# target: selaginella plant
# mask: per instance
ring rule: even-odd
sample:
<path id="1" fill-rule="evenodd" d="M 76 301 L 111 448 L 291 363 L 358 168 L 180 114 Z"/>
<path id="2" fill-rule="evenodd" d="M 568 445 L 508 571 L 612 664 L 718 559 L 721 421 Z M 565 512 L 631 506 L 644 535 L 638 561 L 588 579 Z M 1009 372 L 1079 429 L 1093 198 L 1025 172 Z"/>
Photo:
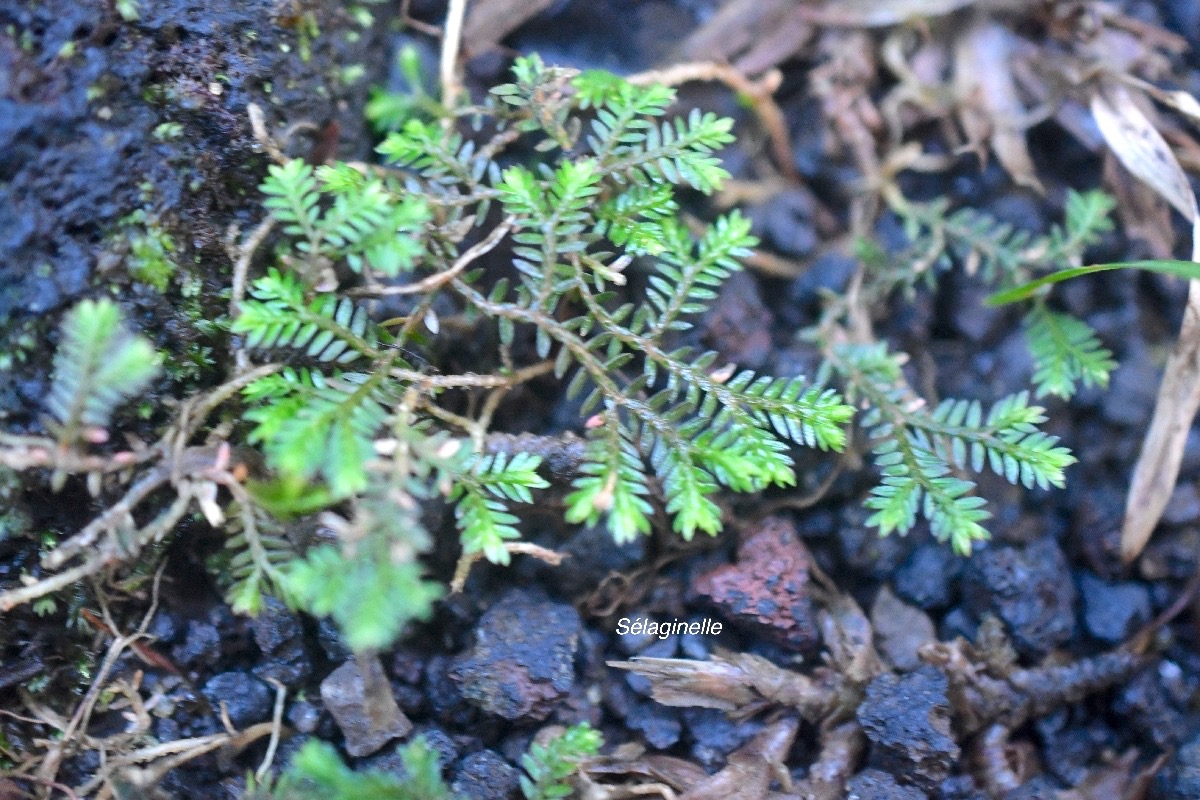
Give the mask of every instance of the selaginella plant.
<path id="1" fill-rule="evenodd" d="M 970 475 L 988 468 L 1008 481 L 1029 488 L 1063 487 L 1066 468 L 1076 460 L 1067 449 L 1038 428 L 1046 420 L 1045 409 L 1031 402 L 1029 390 L 1003 397 L 987 408 L 978 400 L 948 398 L 931 405 L 913 389 L 903 373 L 908 354 L 892 352 L 865 329 L 861 310 L 884 306 L 895 292 L 911 294 L 918 285 L 934 289 L 940 276 L 956 265 L 997 289 L 1010 289 L 1041 273 L 1080 264 L 1085 250 L 1112 228 L 1113 200 L 1101 191 L 1067 194 L 1064 222 L 1040 237 L 968 207 L 950 211 L 946 200 L 915 204 L 893 192 L 888 199 L 911 244 L 890 260 L 868 241 L 860 248 L 866 274 L 853 297 L 834 297 L 814 335 L 823 348 L 826 375 L 837 375 L 848 397 L 864 406 L 859 422 L 869 431 L 875 463 L 883 477 L 864 504 L 873 512 L 866 522 L 884 534 L 910 531 L 920 515 L 928 521 L 934 535 L 965 555 L 989 535 L 983 523 L 990 517 Z M 1080 385 L 1104 387 L 1116 363 L 1087 322 L 1050 308 L 1044 295 L 1029 303 L 1023 324 L 1033 366 L 1033 395 L 1070 398 Z"/>
<path id="2" fill-rule="evenodd" d="M 495 446 L 488 429 L 505 395 L 527 381 L 561 379 L 588 439 L 564 503 L 567 523 L 604 524 L 618 543 L 646 534 L 660 520 L 685 538 L 722 529 L 719 491 L 750 492 L 796 484 L 791 448 L 843 449 L 854 408 L 821 381 L 756 374 L 689 345 L 690 327 L 755 243 L 747 219 L 734 211 L 694 233 L 680 217 L 677 191 L 711 193 L 727 177 L 715 152 L 732 141 L 731 120 L 698 111 L 672 118 L 673 89 L 632 84 L 607 73 L 553 69 L 530 57 L 517 60 L 514 83 L 495 88 L 486 102 L 437 113 L 422 103 L 380 143 L 384 166 L 342 163 L 315 167 L 279 156 L 262 187 L 277 236 L 272 262 L 235 304 L 232 325 L 240 370 L 230 382 L 191 401 L 158 446 L 131 459 L 149 465 L 115 508 L 46 555 L 45 565 L 60 569 L 98 542 L 97 554 L 48 579 L 0 595 L 0 607 L 26 601 L 133 553 L 164 534 L 195 500 L 211 522 L 229 527 L 229 547 L 216 564 L 235 609 L 254 612 L 268 591 L 338 623 L 354 650 L 383 648 L 412 620 L 426 615 L 442 588 L 423 577 L 418 556 L 431 546 L 425 511 L 433 501 L 452 505 L 463 552 L 460 575 L 478 558 L 505 565 L 514 552 L 540 553 L 519 540 L 517 509 L 553 478 L 537 454 Z M 1014 483 L 1058 484 L 1071 457 L 1037 426 L 1045 417 L 1023 394 L 1001 400 L 986 414 L 978 403 L 952 402 L 924 411 L 907 395 L 898 360 L 883 347 L 831 337 L 826 373 L 840 378 L 850 399 L 864 405 L 884 477 L 869 503 L 881 532 L 910 528 L 921 505 L 935 532 L 963 551 L 984 535 L 982 502 L 956 468 L 989 465 Z M 449 316 L 495 350 L 471 371 L 440 373 L 432 346 Z M 67 335 L 58 373 L 86 399 L 52 408 L 63 426 L 91 426 L 88 384 L 70 381 L 93 370 L 86 348 Z M 248 410 L 228 442 L 189 447 L 206 415 L 240 395 Z M 170 482 L 181 499 L 143 528 L 129 529 L 130 510 Z M 61 463 L 85 473 L 91 463 L 36 455 L 23 439 L 9 465 Z M 279 518 L 315 518 L 323 533 L 306 541 Z M 374 306 L 381 297 L 401 303 L 402 315 L 382 321 Z M 112 351 L 126 353 L 130 339 L 109 325 Z M 256 476 L 245 445 L 261 450 L 266 470 Z M 107 412 L 122 395 L 108 392 L 94 406 Z M 148 377 L 143 368 L 123 383 L 125 390 Z M 222 487 L 234 497 L 223 509 L 216 500 Z M 72 432 L 63 447 L 83 446 Z M 478 268 L 493 249 L 493 267 Z"/>
<path id="3" fill-rule="evenodd" d="M 274 500 L 319 482 L 321 503 L 353 502 L 338 543 L 316 547 L 286 571 L 283 588 L 317 613 L 333 613 L 358 648 L 385 644 L 406 616 L 428 605 L 410 558 L 427 544 L 418 503 L 440 494 L 454 505 L 464 554 L 506 564 L 518 532 L 510 503 L 527 503 L 546 483 L 534 454 L 489 454 L 485 446 L 486 414 L 468 419 L 439 406 L 439 395 L 453 388 L 501 392 L 548 372 L 568 381 L 567 396 L 578 397 L 590 439 L 564 513 L 569 522 L 605 523 L 618 543 L 651 531 L 655 483 L 673 529 L 686 537 L 720 530 L 719 488 L 748 492 L 795 483 L 788 442 L 827 449 L 842 448 L 851 411 L 835 393 L 797 377 L 775 378 L 717 363 L 717 354 L 672 344 L 754 244 L 747 220 L 736 213 L 716 221 L 696 241 L 677 215 L 676 186 L 711 193 L 726 176 L 713 152 L 731 141 L 730 120 L 695 111 L 683 119 L 663 119 L 675 96 L 667 87 L 637 87 L 607 74 L 552 69 L 529 57 L 517 61 L 515 83 L 496 88 L 488 105 L 459 112 L 489 124 L 491 135 L 476 142 L 432 119 L 411 118 L 378 147 L 390 166 L 380 171 L 341 164 L 314 169 L 298 159 L 272 167 L 262 191 L 287 237 L 285 267 L 256 280 L 232 328 L 253 351 L 296 362 L 247 386 L 252 442 L 261 443 L 269 465 L 278 475 Z M 496 327 L 500 368 L 490 374 L 443 375 L 420 369 L 413 353 L 422 334 L 440 326 L 431 306 L 438 293 L 451 295 L 464 314 Z M 410 294 L 417 300 L 407 317 L 380 326 L 349 293 L 320 290 L 335 266 L 355 271 L 364 279 L 356 297 Z M 514 275 L 499 280 L 470 268 L 474 258 L 510 237 Z M 644 293 L 626 292 L 627 270 L 635 257 L 649 270 Z M 531 336 L 536 363 L 515 365 L 511 354 L 520 336 Z M 249 559 L 242 579 L 268 573 Z M 430 275 L 398 282 L 418 265 Z M 535 157 L 514 158 L 518 145 Z"/>

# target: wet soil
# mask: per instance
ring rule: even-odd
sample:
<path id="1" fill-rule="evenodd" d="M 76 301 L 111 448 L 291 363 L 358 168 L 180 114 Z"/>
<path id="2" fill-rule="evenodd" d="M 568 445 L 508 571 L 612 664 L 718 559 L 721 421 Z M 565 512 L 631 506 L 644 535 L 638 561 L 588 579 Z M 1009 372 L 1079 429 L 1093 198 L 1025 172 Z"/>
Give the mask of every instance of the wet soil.
<path id="1" fill-rule="evenodd" d="M 523 534 L 571 555 L 559 569 L 524 560 L 505 570 L 487 567 L 379 661 L 400 713 L 386 737 L 363 736 L 341 701 L 364 691 L 364 676 L 331 627 L 273 604 L 254 621 L 234 616 L 204 575 L 203 561 L 218 543 L 204 524 L 185 523 L 167 545 L 162 600 L 148 632 L 182 677 L 126 656 L 114 674 L 143 672 L 142 689 L 171 699 L 154 716 L 154 737 L 162 742 L 221 730 L 220 705 L 238 728 L 271 718 L 274 680 L 288 688 L 287 736 L 275 758 L 282 765 L 311 736 L 338 743 L 357 766 L 402 769 L 387 742 L 424 734 L 456 789 L 471 798 L 515 798 L 520 755 L 543 724 L 590 721 L 612 745 L 636 740 L 714 771 L 764 727 L 761 719 L 733 721 L 713 709 L 671 709 L 653 702 L 645 679 L 607 669 L 604 661 L 641 656 L 705 658 L 720 647 L 807 671 L 820 661 L 808 565 L 818 566 L 866 609 L 877 608 L 879 644 L 892 671 L 871 683 L 856 714 L 870 742 L 850 788 L 860 798 L 986 798 L 949 724 L 946 677 L 913 656 L 928 639 L 975 638 L 986 617 L 1001 621 L 1022 666 L 1066 662 L 1108 651 L 1170 605 L 1200 566 L 1200 432 L 1191 432 L 1179 486 L 1145 558 L 1132 570 L 1120 566 L 1115 547 L 1126 482 L 1150 414 L 1163 356 L 1182 312 L 1184 287 L 1151 275 L 1111 274 L 1062 288 L 1064 307 L 1090 321 L 1122 364 L 1109 387 L 1050 404 L 1050 428 L 1080 457 L 1065 491 L 1024 492 L 985 478 L 980 488 L 994 503 L 993 542 L 966 561 L 921 530 L 881 540 L 865 524 L 866 477 L 848 472 L 817 505 L 752 526 L 757 501 L 739 502 L 747 525 L 684 549 L 670 536 L 615 547 L 602 531 L 567 529 L 551 514 L 532 516 Z M 395 30 L 400 3 L 361 5 L 269 0 L 142 0 L 139 20 L 128 22 L 105 0 L 0 0 L 0 420 L 11 430 L 37 430 L 57 318 L 78 297 L 111 294 L 177 363 L 120 426 L 145 438 L 167 417 L 164 403 L 221 378 L 225 345 L 216 320 L 227 306 L 230 226 L 244 231 L 257 222 L 256 188 L 267 166 L 250 133 L 245 104 L 262 105 L 273 128 L 308 122 L 288 143 L 296 155 L 336 141 L 337 157 L 369 159 L 373 142 L 360 113 L 369 87 L 388 83 L 395 49 L 418 38 Z M 1200 626 L 1189 611 L 1166 628 L 1158 654 L 1130 680 L 1047 711 L 1017 728 L 1010 751 L 1024 784 L 1008 797 L 1050 798 L 1132 747 L 1144 764 L 1165 753 L 1148 798 L 1200 797 Z M 851 194 L 845 164 L 824 157 L 803 78 L 813 64 L 791 63 L 780 98 L 807 189 L 782 192 L 747 209 L 763 242 L 778 253 L 811 261 L 794 281 L 746 273 L 731 280 L 697 334 L 731 361 L 780 374 L 812 373 L 818 357 L 794 332 L 815 321 L 822 290 L 843 288 L 854 267 L 844 256 L 819 255 L 815 200 L 843 221 Z M 980 308 L 983 286 L 957 275 L 890 313 L 878 333 L 914 355 L 914 375 L 938 394 L 989 400 L 1027 386 L 1031 368 L 1014 313 Z M 661 63 L 716 4 L 694 0 L 597 3 L 559 1 L 506 40 L 512 49 L 540 49 L 548 61 L 631 71 Z M 0 622 L 0 709 L 19 713 L 30 696 L 68 714 L 107 645 L 94 629 L 63 629 L 87 598 L 79 592 L 41 616 L 22 608 Z M 948 195 L 1035 231 L 1057 219 L 1066 188 L 1097 185 L 1101 166 L 1095 156 L 1044 127 L 1031 133 L 1044 199 L 1014 188 L 995 163 L 912 180 L 904 189 L 914 198 Z M 53 497 L 19 486 L 0 486 L 1 515 L 27 534 L 73 531 L 99 508 L 80 486 Z M 169 797 L 235 798 L 264 754 L 261 743 L 232 758 L 205 755 L 168 774 L 161 788 Z M 171 238 L 176 272 L 165 292 L 132 278 L 123 266 L 131 238 L 157 232 Z M 619 617 L 725 621 L 717 636 L 640 637 L 615 633 Z M 573 408 L 552 398 L 499 415 L 501 425 L 550 433 L 574 422 Z M 1136 3 L 1138 13 L 1196 40 L 1200 18 L 1189 3 Z M 19 756 L 52 731 L 0 713 L 0 760 Z M 0 581 L 9 582 L 36 563 L 36 538 L 0 539 Z M 468 67 L 476 91 L 502 75 L 508 52 L 480 53 Z M 815 758 L 817 730 L 803 726 L 787 763 L 798 781 Z M 689 90 L 688 99 L 754 124 L 723 90 Z M 1114 232 L 1090 256 L 1096 261 L 1140 256 L 1139 245 Z M 799 453 L 801 490 L 814 488 L 828 474 L 829 462 Z M 98 767 L 88 756 L 63 763 L 59 780 L 75 786 Z M 725 154 L 734 177 L 752 178 L 754 153 L 746 145 Z M 125 629 L 136 625 L 146 605 L 136 599 L 114 608 Z M 456 554 L 445 546 L 429 560 L 432 573 L 447 580 Z M 436 24 L 440 4 L 415 1 L 411 13 Z M 122 729 L 116 714 L 92 721 L 94 736 Z M 883 218 L 878 237 L 899 247 L 897 221 Z"/>

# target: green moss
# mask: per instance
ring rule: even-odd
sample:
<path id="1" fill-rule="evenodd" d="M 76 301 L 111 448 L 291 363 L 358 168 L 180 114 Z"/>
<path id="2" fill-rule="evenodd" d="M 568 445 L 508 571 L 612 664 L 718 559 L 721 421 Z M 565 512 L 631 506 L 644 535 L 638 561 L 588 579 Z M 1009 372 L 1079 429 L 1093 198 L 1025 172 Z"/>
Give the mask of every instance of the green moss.
<path id="1" fill-rule="evenodd" d="M 150 286 L 160 293 L 166 292 L 176 275 L 177 265 L 174 260 L 176 248 L 173 238 L 161 227 L 157 219 L 153 218 L 142 208 L 120 220 L 121 232 L 118 236 L 124 240 L 124 245 L 127 249 L 126 263 L 129 273 L 133 279 Z"/>

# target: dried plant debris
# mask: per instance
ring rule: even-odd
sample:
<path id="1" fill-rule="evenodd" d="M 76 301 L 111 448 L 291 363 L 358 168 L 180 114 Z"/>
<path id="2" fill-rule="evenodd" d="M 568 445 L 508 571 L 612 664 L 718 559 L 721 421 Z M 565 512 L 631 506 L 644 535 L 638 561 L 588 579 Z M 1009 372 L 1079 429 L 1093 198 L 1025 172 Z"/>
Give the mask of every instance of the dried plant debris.
<path id="1" fill-rule="evenodd" d="M 793 793 L 792 781 L 784 763 L 800 728 L 796 718 L 784 717 L 767 726 L 747 743 L 730 754 L 725 767 L 711 775 L 692 763 L 669 756 L 647 755 L 636 746 L 625 746 L 612 755 L 584 762 L 577 780 L 578 796 L 587 800 L 623 800 L 634 797 L 656 796 L 669 800 L 785 800 L 802 796 Z M 772 791 L 773 784 L 783 791 Z"/>
<path id="2" fill-rule="evenodd" d="M 634 672 L 650 680 L 653 699 L 666 705 L 717 708 L 737 718 L 759 713 L 789 713 L 818 728 L 820 751 L 803 784 L 794 789 L 801 798 L 843 798 L 847 779 L 860 768 L 869 741 L 870 765 L 890 772 L 928 792 L 958 768 L 973 770 L 979 783 L 995 796 L 1021 785 L 1026 777 L 1011 771 L 1009 736 L 1024 724 L 1096 692 L 1124 683 L 1150 663 L 1144 636 L 1117 650 L 1071 663 L 1022 668 L 999 620 L 986 616 L 975 641 L 930 642 L 919 649 L 923 666 L 911 673 L 887 672 L 876 654 L 870 624 L 854 602 L 843 595 L 830 595 L 823 616 L 828 663 L 804 673 L 780 667 L 756 655 L 719 652 L 709 661 L 639 658 L 609 665 Z M 765 797 L 763 788 L 746 797 Z M 713 786 L 726 786 L 714 778 Z"/>

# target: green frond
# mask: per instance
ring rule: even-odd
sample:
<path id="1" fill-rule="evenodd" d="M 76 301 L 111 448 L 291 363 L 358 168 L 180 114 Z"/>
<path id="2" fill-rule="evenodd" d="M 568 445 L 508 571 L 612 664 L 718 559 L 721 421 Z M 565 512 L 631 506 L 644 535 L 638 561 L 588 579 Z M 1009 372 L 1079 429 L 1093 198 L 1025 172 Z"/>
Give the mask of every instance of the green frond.
<path id="1" fill-rule="evenodd" d="M 255 615 L 262 610 L 265 595 L 281 594 L 284 571 L 298 555 L 277 522 L 253 509 L 249 512 L 255 515 L 254 531 L 247 531 L 242 521 L 240 510 L 235 507 L 227 525 L 229 533 L 225 543 L 221 573 L 226 601 L 236 613 Z"/>
<path id="2" fill-rule="evenodd" d="M 711 499 L 718 487 L 714 477 L 701 466 L 691 448 L 682 446 L 680 442 L 666 442 L 657 437 L 650 454 L 650 463 L 661 482 L 667 513 L 672 515 L 672 528 L 689 542 L 698 530 L 713 535 L 722 530 L 721 509 Z"/>
<path id="3" fill-rule="evenodd" d="M 368 539 L 349 554 L 327 544 L 310 549 L 303 559 L 292 562 L 286 573 L 285 584 L 288 595 L 315 616 L 332 616 L 345 637 L 347 644 L 355 651 L 383 649 L 393 643 L 407 623 L 415 619 L 428 620 L 433 603 L 441 594 L 441 588 L 436 584 L 424 581 L 420 564 L 410 560 L 397 560 L 390 548 L 376 539 Z"/>
<path id="4" fill-rule="evenodd" d="M 456 132 L 446 135 L 438 124 L 417 119 L 409 119 L 400 130 L 389 134 L 375 149 L 391 164 L 411 170 L 433 184 L 452 185 L 458 183 L 477 184 L 489 169 L 489 161 L 477 152 L 476 144 Z"/>
<path id="5" fill-rule="evenodd" d="M 469 479 L 474 482 L 482 489 L 500 498 L 523 503 L 533 503 L 533 497 L 530 490 L 549 487 L 549 483 L 537 473 L 541 461 L 539 457 L 526 453 L 517 453 L 511 456 L 503 454 L 473 457 L 468 468 Z"/>
<path id="6" fill-rule="evenodd" d="M 268 461 L 274 468 L 289 475 L 305 479 L 322 476 L 335 496 L 349 496 L 365 488 L 367 479 L 366 464 L 373 456 L 373 437 L 386 422 L 392 387 L 389 380 L 381 373 L 367 374 L 348 373 L 316 380 L 311 386 L 296 382 L 294 391 L 303 393 L 303 401 L 295 402 L 291 393 L 275 399 L 271 406 L 274 410 L 250 418 L 259 420 L 259 427 L 250 435 L 251 442 L 263 442 Z"/>
<path id="7" fill-rule="evenodd" d="M 802 378 L 772 378 L 765 376 L 755 378 L 753 372 L 744 371 L 727 383 L 729 390 L 739 393 L 739 401 L 759 423 L 796 443 L 825 450 L 842 450 L 845 445 L 845 426 L 853 418 L 854 410 L 832 389 L 812 385 Z"/>
<path id="8" fill-rule="evenodd" d="M 1110 374 L 1117 366 L 1111 352 L 1105 348 L 1094 331 L 1088 324 L 1069 315 L 1051 311 L 1039 305 L 1029 313 L 1025 320 L 1027 344 L 1035 362 L 1033 380 L 1036 396 L 1055 395 L 1067 399 L 1074 395 L 1078 384 L 1088 387 L 1107 387 Z"/>
<path id="9" fill-rule="evenodd" d="M 621 144 L 600 151 L 601 163 L 619 181 L 645 185 L 661 183 L 686 184 L 699 191 L 708 194 L 718 189 L 729 176 L 713 153 L 733 141 L 731 119 L 693 109 L 686 120 L 678 118 L 642 128 L 630 128 L 620 139 Z"/>
<path id="10" fill-rule="evenodd" d="M 82 301 L 65 316 L 61 328 L 61 339 L 55 355 L 53 375 L 46 405 L 55 422 L 57 439 L 64 445 L 74 445 L 87 428 L 105 428 L 118 405 L 142 392 L 159 371 L 161 360 L 148 340 L 129 332 L 118 305 L 106 299 Z"/>
<path id="11" fill-rule="evenodd" d="M 306 302 L 304 286 L 290 273 L 282 273 L 272 268 L 267 275 L 255 281 L 250 290 L 251 299 L 243 302 L 231 328 L 234 333 L 246 335 L 246 347 L 253 349 L 290 349 L 303 352 L 308 357 L 342 364 L 377 354 L 379 333 L 364 310 L 349 299 L 331 294 L 321 294 Z"/>
<path id="12" fill-rule="evenodd" d="M 399 774 L 377 769 L 355 770 L 345 765 L 334 746 L 315 739 L 307 741 L 291 760 L 270 795 L 275 800 L 455 800 L 456 795 L 444 784 L 439 756 L 421 736 L 399 749 L 404 768 Z"/>
<path id="13" fill-rule="evenodd" d="M 723 485 L 734 491 L 748 493 L 760 491 L 770 486 L 794 486 L 796 481 L 793 463 L 786 444 L 762 428 L 733 424 L 723 425 L 723 420 L 718 420 L 693 438 L 692 443 L 698 462 Z"/>
<path id="14" fill-rule="evenodd" d="M 520 520 L 508 511 L 504 503 L 487 495 L 477 487 L 463 486 L 460 497 L 455 508 L 457 525 L 460 529 L 464 555 L 482 553 L 487 560 L 495 564 L 506 565 L 511 561 L 504 542 L 521 538 L 515 526 Z"/>
<path id="15" fill-rule="evenodd" d="M 550 485 L 536 472 L 541 458 L 525 453 L 519 453 L 509 457 L 503 454 L 491 456 L 471 456 L 463 472 L 459 474 L 450 495 L 451 502 L 457 501 L 456 517 L 461 533 L 464 554 L 481 553 L 491 562 L 504 565 L 509 563 L 510 557 L 504 545 L 506 541 L 520 538 L 515 526 L 520 520 L 509 512 L 504 501 L 533 503 L 532 489 L 544 488 Z"/>
<path id="16" fill-rule="evenodd" d="M 580 475 L 572 484 L 574 491 L 567 496 L 565 518 L 568 522 L 595 525 L 603 514 L 610 533 L 618 544 L 629 542 L 651 531 L 650 517 L 653 510 L 646 498 L 650 493 L 642 459 L 635 445 L 625 437 L 625 431 L 618 425 L 606 425 L 589 444 L 588 456 L 579 469 Z"/>
<path id="17" fill-rule="evenodd" d="M 1027 391 L 998 400 L 986 414 L 980 402 L 949 398 L 931 410 L 913 396 L 901 376 L 899 356 L 888 353 L 884 345 L 838 348 L 834 365 L 847 382 L 851 395 L 866 400 L 868 409 L 861 419 L 873 439 L 874 460 L 882 476 L 865 505 L 874 512 L 867 521 L 882 533 L 907 532 L 916 522 L 918 511 L 928 520 L 935 537 L 951 541 L 957 551 L 969 554 L 972 541 L 988 538 L 982 522 L 988 518 L 984 499 L 973 495 L 974 482 L 954 475 L 953 470 L 979 472 L 986 467 L 1012 483 L 1031 487 L 1063 486 L 1065 468 L 1076 461 L 1069 451 L 1037 427 L 1046 420 L 1043 408 L 1030 404 Z"/>
<path id="18" fill-rule="evenodd" d="M 574 791 L 568 780 L 578 767 L 579 761 L 597 754 L 603 743 L 602 735 L 585 722 L 570 727 L 544 744 L 536 742 L 531 744 L 529 750 L 520 761 L 525 774 L 520 777 L 521 790 L 526 800 L 556 800 L 567 797 Z"/>
<path id="19" fill-rule="evenodd" d="M 377 180 L 364 181 L 360 186 L 346 185 L 340 172 L 325 171 L 326 175 L 334 180 L 332 189 L 327 183 L 326 189 L 335 194 L 333 204 L 319 220 L 316 227 L 322 238 L 322 251 L 325 256 L 333 259 L 344 258 L 354 271 L 361 272 L 365 263 L 387 276 L 394 276 L 402 270 L 411 269 L 415 261 L 424 251 L 417 235 L 429 217 L 429 209 L 424 201 L 409 196 L 399 201 Z M 310 245 L 301 241 L 296 247 L 302 252 L 308 252 Z"/>
<path id="20" fill-rule="evenodd" d="M 650 332 L 650 336 L 657 336 L 668 330 L 682 330 L 691 326 L 679 316 L 703 312 L 716 297 L 718 289 L 732 273 L 740 269 L 739 259 L 748 256 L 758 241 L 750 234 L 750 221 L 736 210 L 710 225 L 698 245 L 694 246 L 685 227 L 673 221 L 662 225 L 668 241 L 657 259 L 656 273 L 649 278 L 647 298 L 657 313 Z"/>
<path id="21" fill-rule="evenodd" d="M 315 228 L 320 211 L 318 205 L 320 199 L 313 168 L 301 159 L 293 159 L 283 165 L 272 165 L 268 167 L 268 176 L 260 188 L 267 197 L 264 204 L 284 226 L 284 231 L 290 235 L 313 239 L 316 235 Z"/>
<path id="22" fill-rule="evenodd" d="M 1074 190 L 1068 190 L 1065 206 L 1064 226 L 1053 226 L 1050 237 L 1051 246 L 1043 262 L 1058 268 L 1079 264 L 1084 249 L 1097 243 L 1103 234 L 1114 230 L 1114 224 L 1110 216 L 1117 206 L 1116 198 L 1100 190 L 1091 190 L 1081 193 Z"/>
<path id="23" fill-rule="evenodd" d="M 659 255 L 668 247 L 669 241 L 665 227 L 678 211 L 672 187 L 666 184 L 648 187 L 634 185 L 628 187 L 613 198 L 601 204 L 596 210 L 597 224 L 595 230 L 596 235 L 606 237 L 614 244 L 625 249 L 630 255 Z"/>

